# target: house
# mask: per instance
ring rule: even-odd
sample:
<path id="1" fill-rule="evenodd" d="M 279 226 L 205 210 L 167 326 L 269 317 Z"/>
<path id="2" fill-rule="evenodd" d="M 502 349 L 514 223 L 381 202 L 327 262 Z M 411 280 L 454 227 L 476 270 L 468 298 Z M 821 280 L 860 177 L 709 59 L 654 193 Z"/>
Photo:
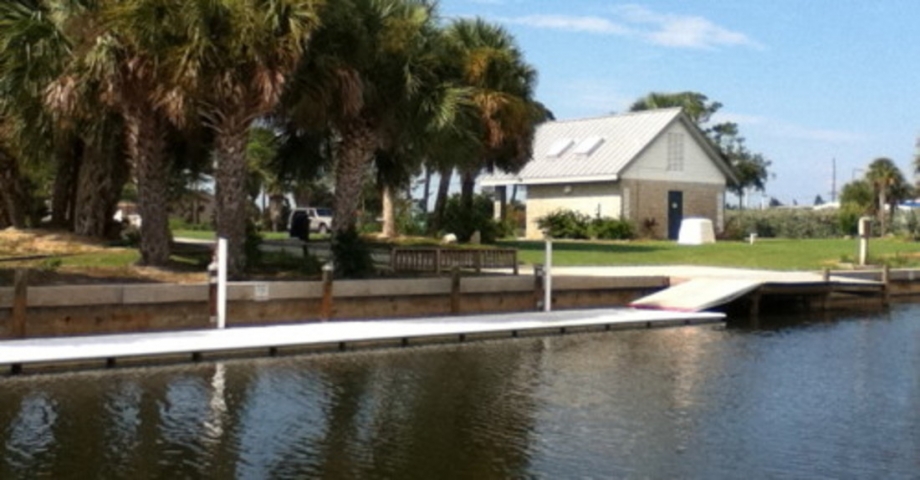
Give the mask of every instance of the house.
<path id="1" fill-rule="evenodd" d="M 718 232 L 724 227 L 724 199 L 727 184 L 737 181 L 736 173 L 698 127 L 677 107 L 594 118 L 547 122 L 538 127 L 534 138 L 533 159 L 517 174 L 497 172 L 480 178 L 482 187 L 495 187 L 499 202 L 504 202 L 508 186 L 521 185 L 526 186 L 526 237 L 531 239 L 543 238 L 536 220 L 556 210 L 571 209 L 592 216 L 610 217 L 630 220 L 642 231 L 654 237 L 676 239 L 683 217 L 701 217 L 710 219 Z"/>

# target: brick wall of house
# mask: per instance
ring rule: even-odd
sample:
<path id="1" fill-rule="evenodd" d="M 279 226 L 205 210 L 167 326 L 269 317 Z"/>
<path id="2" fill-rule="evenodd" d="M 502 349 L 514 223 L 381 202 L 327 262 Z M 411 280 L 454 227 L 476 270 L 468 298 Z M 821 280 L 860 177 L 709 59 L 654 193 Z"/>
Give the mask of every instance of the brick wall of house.
<path id="1" fill-rule="evenodd" d="M 623 197 L 623 216 L 635 222 L 639 231 L 657 238 L 666 238 L 668 225 L 668 191 L 679 191 L 683 193 L 683 218 L 698 217 L 711 219 L 717 232 L 722 230 L 722 201 L 724 194 L 724 186 L 694 183 L 622 180 Z M 654 226 L 646 233 L 645 227 L 648 219 L 654 219 Z"/>

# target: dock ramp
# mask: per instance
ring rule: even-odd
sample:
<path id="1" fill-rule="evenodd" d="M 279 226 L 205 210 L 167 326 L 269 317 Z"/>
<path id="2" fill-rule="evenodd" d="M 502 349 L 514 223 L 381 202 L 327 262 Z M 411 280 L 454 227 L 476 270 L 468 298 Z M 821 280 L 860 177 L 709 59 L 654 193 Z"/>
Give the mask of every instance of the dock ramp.
<path id="1" fill-rule="evenodd" d="M 725 304 L 759 288 L 764 284 L 764 280 L 754 279 L 700 278 L 687 281 L 632 302 L 630 306 L 636 308 L 665 310 L 685 312 L 699 312 Z"/>

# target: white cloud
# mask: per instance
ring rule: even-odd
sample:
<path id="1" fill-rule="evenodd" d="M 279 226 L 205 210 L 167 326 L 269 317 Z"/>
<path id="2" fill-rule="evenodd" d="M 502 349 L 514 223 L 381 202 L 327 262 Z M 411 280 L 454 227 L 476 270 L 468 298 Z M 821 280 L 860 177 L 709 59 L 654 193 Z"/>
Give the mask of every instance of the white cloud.
<path id="1" fill-rule="evenodd" d="M 651 30 L 640 31 L 639 35 L 651 43 L 670 47 L 708 49 L 724 46 L 745 46 L 757 48 L 763 48 L 745 34 L 719 26 L 707 19 L 699 16 L 670 14 L 655 12 L 645 7 L 638 5 L 624 5 L 613 9 L 614 14 L 619 16 L 626 22 L 636 26 L 651 27 Z"/>
<path id="2" fill-rule="evenodd" d="M 702 17 L 659 13 L 638 5 L 625 5 L 611 9 L 615 18 L 609 18 L 593 15 L 580 16 L 576 15 L 531 15 L 502 19 L 506 22 L 538 28 L 637 38 L 652 44 L 676 48 L 709 49 L 725 46 L 729 47 L 742 46 L 761 48 L 759 44 L 744 34 L 721 27 Z"/>
<path id="3" fill-rule="evenodd" d="M 604 18 L 595 16 L 540 15 L 530 15 L 506 20 L 509 23 L 524 25 L 539 28 L 591 33 L 600 34 L 627 35 L 631 33 L 629 29 Z"/>

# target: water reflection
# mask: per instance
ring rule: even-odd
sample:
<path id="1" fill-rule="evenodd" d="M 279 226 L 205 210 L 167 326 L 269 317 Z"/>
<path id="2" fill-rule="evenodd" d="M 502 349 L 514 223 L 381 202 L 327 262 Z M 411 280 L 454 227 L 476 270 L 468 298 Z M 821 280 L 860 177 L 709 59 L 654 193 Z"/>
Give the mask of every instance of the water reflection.
<path id="1" fill-rule="evenodd" d="M 0 380 L 0 478 L 450 478 L 593 477 L 648 478 L 761 476 L 766 477 L 911 478 L 920 466 L 920 322 L 914 321 L 920 307 L 898 306 L 886 317 L 836 319 L 805 324 L 762 323 L 756 328 L 698 327 L 528 339 L 425 348 L 5 379 Z"/>

